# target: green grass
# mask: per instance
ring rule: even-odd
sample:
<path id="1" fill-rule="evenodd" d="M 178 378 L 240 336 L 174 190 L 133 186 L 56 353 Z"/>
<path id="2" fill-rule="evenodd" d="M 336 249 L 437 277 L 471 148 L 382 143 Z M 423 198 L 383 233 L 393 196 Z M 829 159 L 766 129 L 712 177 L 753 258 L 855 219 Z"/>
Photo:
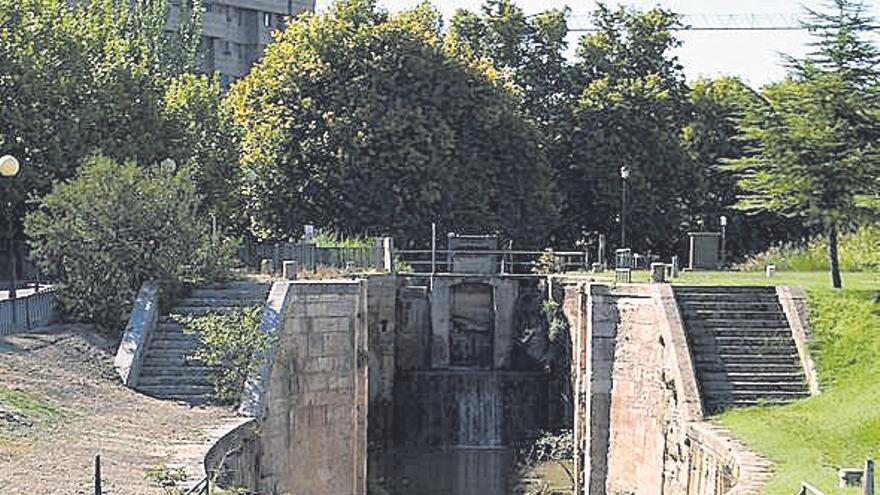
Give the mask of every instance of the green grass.
<path id="1" fill-rule="evenodd" d="M 21 447 L 24 440 L 29 436 L 33 429 L 43 423 L 50 422 L 60 416 L 60 411 L 45 401 L 25 392 L 0 385 L 0 454 L 15 452 Z"/>
<path id="2" fill-rule="evenodd" d="M 833 291 L 828 289 L 815 289 L 808 292 L 814 334 L 811 345 L 823 390 L 822 394 L 785 406 L 767 406 L 730 411 L 714 419 L 728 428 L 751 448 L 775 462 L 774 474 L 763 493 L 770 495 L 792 495 L 802 481 L 807 481 L 829 494 L 858 494 L 858 490 L 842 490 L 836 487 L 837 470 L 841 467 L 862 467 L 866 458 L 880 458 L 880 305 L 875 303 L 872 291 L 864 290 Z M 808 274 L 793 274 L 795 280 L 809 280 Z M 866 284 L 876 288 L 876 282 Z"/>
<path id="3" fill-rule="evenodd" d="M 675 285 L 783 285 L 801 287 L 810 290 L 831 289 L 831 280 L 829 272 L 779 272 L 772 278 L 767 278 L 763 273 L 751 272 L 716 271 L 696 271 L 694 272 L 682 272 L 680 277 L 671 281 Z M 867 291 L 880 291 L 880 272 L 848 272 L 842 274 L 844 290 Z M 600 274 L 583 274 L 599 281 L 611 282 L 614 278 L 614 271 L 607 271 Z M 650 277 L 649 272 L 645 270 L 633 271 L 633 282 L 648 282 Z"/>

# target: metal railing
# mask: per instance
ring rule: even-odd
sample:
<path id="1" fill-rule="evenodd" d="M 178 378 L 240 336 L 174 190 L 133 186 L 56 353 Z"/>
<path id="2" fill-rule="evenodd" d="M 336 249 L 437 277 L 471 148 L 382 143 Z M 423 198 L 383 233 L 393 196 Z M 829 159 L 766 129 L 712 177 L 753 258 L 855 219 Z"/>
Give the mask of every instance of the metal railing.
<path id="1" fill-rule="evenodd" d="M 37 286 L 35 292 L 19 297 L 0 300 L 0 336 L 29 330 L 33 328 L 51 323 L 59 308 L 59 302 L 53 289 Z"/>
<path id="2" fill-rule="evenodd" d="M 363 247 L 318 247 L 312 244 L 292 243 L 276 243 L 272 244 L 254 244 L 243 247 L 240 253 L 240 257 L 245 266 L 252 270 L 258 270 L 262 260 L 269 259 L 273 261 L 274 270 L 280 273 L 283 261 L 296 261 L 300 269 L 314 272 L 319 267 L 328 267 L 341 269 L 350 268 L 360 269 L 375 268 L 377 261 L 377 252 L 375 246 Z"/>
<path id="3" fill-rule="evenodd" d="M 802 483 L 796 495 L 826 495 L 822 491 L 806 482 L 802 482 Z"/>
<path id="4" fill-rule="evenodd" d="M 495 268 L 494 273 L 511 274 L 530 274 L 540 269 L 555 272 L 584 271 L 589 270 L 589 253 L 584 251 L 558 251 L 496 250 L 429 250 L 407 249 L 394 251 L 395 269 L 399 270 L 403 267 L 411 268 L 413 272 L 418 274 L 447 273 L 453 272 L 456 264 L 465 264 L 463 258 L 474 257 L 488 257 Z"/>

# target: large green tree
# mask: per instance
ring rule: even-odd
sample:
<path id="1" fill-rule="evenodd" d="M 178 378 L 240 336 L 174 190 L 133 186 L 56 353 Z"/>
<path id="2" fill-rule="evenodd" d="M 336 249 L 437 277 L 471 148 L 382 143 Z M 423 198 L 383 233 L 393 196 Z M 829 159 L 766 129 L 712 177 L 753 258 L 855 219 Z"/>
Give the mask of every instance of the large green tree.
<path id="1" fill-rule="evenodd" d="M 22 162 L 22 174 L 13 181 L 0 181 L 0 196 L 7 200 L 0 202 L 0 217 L 5 216 L 8 203 L 12 204 L 14 218 L 20 219 L 26 207 L 25 199 L 31 194 L 44 195 L 57 182 L 72 177 L 81 160 L 97 149 L 116 159 L 135 159 L 141 163 L 151 163 L 170 156 L 163 120 L 162 100 L 167 79 L 193 70 L 199 63 L 197 55 L 201 36 L 200 22 L 201 2 L 182 2 L 181 28 L 174 32 L 166 32 L 170 0 L 137 0 L 132 7 L 128 1 L 104 0 L 71 3 L 66 0 L 0 0 L 0 154 L 12 154 Z"/>
<path id="2" fill-rule="evenodd" d="M 808 231 L 799 219 L 787 217 L 776 212 L 759 211 L 743 212 L 735 207 L 744 192 L 738 183 L 736 174 L 726 165 L 732 160 L 743 158 L 755 143 L 740 136 L 739 124 L 749 108 L 763 104 L 763 97 L 736 77 L 722 77 L 714 80 L 701 79 L 689 85 L 691 116 L 683 132 L 683 143 L 695 167 L 694 179 L 695 184 L 689 196 L 692 218 L 710 229 L 718 229 L 722 214 L 728 218 L 726 251 L 742 256 L 762 251 L 775 243 L 799 240 L 807 236 Z"/>
<path id="3" fill-rule="evenodd" d="M 497 232 L 522 244 L 537 245 L 546 235 L 554 218 L 549 167 L 540 146 L 540 135 L 520 114 L 505 80 L 495 66 L 443 42 L 439 13 L 425 5 L 392 17 L 367 0 L 336 2 L 328 13 L 299 17 L 270 45 L 262 61 L 230 91 L 235 121 L 242 134 L 242 164 L 245 175 L 244 190 L 255 233 L 262 237 L 285 237 L 298 234 L 303 224 L 313 223 L 334 229 L 344 234 L 391 233 L 405 241 L 427 240 L 433 220 L 443 229 Z"/>
<path id="4" fill-rule="evenodd" d="M 689 116 L 688 93 L 680 64 L 671 52 L 679 43 L 670 30 L 679 23 L 677 14 L 658 8 L 642 12 L 599 4 L 593 16 L 597 31 L 583 38 L 578 49 L 578 76 L 583 86 L 574 115 L 571 153 L 559 176 L 565 197 L 563 213 L 578 231 L 607 233 L 611 242 L 617 241 L 621 225 L 622 193 L 621 166 L 630 169 L 627 229 L 627 246 L 643 252 L 649 250 L 656 253 L 675 254 L 690 219 L 691 204 L 698 171 L 683 148 L 681 134 Z"/>
<path id="5" fill-rule="evenodd" d="M 875 46 L 863 36 L 873 30 L 873 20 L 866 16 L 862 4 L 851 0 L 835 0 L 827 13 L 812 12 L 808 27 L 815 35 L 814 50 L 805 60 L 792 60 L 792 73 L 788 79 L 764 89 L 766 104 L 752 107 L 744 119 L 743 130 L 746 137 L 756 142 L 752 154 L 734 163 L 734 167 L 742 176 L 740 184 L 748 193 L 740 202 L 740 207 L 748 210 L 773 211 L 797 217 L 821 227 L 828 235 L 832 285 L 836 288 L 842 287 L 837 250 L 838 231 L 851 226 L 869 212 L 861 207 L 860 198 L 880 193 L 877 179 L 880 169 L 877 141 L 880 136 L 880 110 L 877 94 L 879 56 Z"/>

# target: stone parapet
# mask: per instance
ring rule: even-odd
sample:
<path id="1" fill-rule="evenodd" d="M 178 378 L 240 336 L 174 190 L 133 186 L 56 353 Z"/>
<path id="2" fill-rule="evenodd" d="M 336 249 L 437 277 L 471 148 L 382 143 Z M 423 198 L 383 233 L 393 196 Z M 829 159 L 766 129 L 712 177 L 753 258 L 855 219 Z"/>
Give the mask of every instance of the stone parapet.
<path id="1" fill-rule="evenodd" d="M 795 287 L 777 286 L 776 290 L 779 301 L 787 318 L 804 372 L 811 395 L 816 395 L 820 393 L 820 387 L 816 368 L 809 351 L 808 342 L 811 337 L 811 328 L 805 290 Z"/>
<path id="2" fill-rule="evenodd" d="M 150 339 L 157 325 L 159 306 L 159 284 L 149 280 L 143 284 L 138 293 L 115 358 L 114 366 L 124 385 L 128 387 L 135 387 L 139 378 L 145 352 Z"/>

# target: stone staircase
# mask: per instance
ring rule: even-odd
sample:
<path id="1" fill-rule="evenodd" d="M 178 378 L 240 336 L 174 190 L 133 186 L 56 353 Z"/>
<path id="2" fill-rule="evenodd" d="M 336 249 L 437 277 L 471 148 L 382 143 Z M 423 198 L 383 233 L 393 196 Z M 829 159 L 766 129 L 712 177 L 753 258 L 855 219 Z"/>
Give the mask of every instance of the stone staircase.
<path id="1" fill-rule="evenodd" d="M 223 284 L 203 284 L 196 287 L 184 298 L 177 301 L 176 305 L 161 316 L 147 347 L 136 389 L 143 393 L 157 398 L 180 401 L 192 404 L 201 404 L 210 400 L 213 388 L 210 379 L 210 368 L 201 363 L 186 358 L 198 347 L 198 336 L 185 334 L 180 326 L 171 315 L 189 315 L 226 314 L 256 305 L 264 305 L 270 285 L 251 282 L 233 282 Z"/>
<path id="2" fill-rule="evenodd" d="M 754 287 L 693 286 L 672 288 L 685 325 L 705 411 L 709 414 L 715 414 L 729 408 L 755 405 L 762 402 L 783 403 L 809 396 L 805 375 L 790 328 L 774 287 Z"/>

